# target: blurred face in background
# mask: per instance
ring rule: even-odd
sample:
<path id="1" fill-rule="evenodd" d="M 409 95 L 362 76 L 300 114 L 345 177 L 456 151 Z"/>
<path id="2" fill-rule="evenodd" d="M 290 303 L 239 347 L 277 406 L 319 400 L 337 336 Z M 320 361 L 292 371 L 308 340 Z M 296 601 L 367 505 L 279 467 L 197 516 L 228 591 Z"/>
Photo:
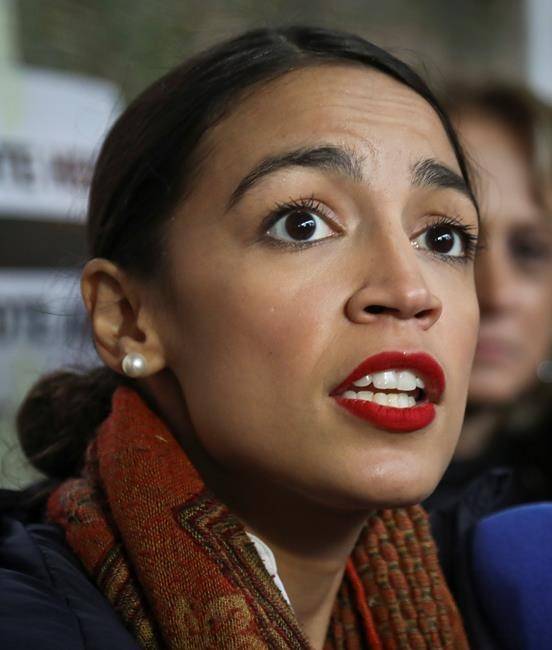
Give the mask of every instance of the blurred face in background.
<path id="1" fill-rule="evenodd" d="M 476 280 L 481 312 L 481 327 L 470 386 L 469 400 L 474 404 L 501 404 L 513 400 L 536 385 L 538 365 L 550 356 L 552 348 L 552 214 L 543 207 L 537 199 L 529 162 L 529 154 L 520 136 L 496 117 L 475 112 L 463 114 L 457 124 L 468 152 L 475 162 L 484 227 L 484 248 L 476 263 Z"/>

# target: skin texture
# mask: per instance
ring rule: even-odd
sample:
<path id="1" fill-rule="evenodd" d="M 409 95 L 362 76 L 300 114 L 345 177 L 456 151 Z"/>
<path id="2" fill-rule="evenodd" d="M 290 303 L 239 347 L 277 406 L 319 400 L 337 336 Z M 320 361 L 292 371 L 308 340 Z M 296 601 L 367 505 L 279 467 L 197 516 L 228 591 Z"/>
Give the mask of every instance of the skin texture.
<path id="1" fill-rule="evenodd" d="M 296 71 L 248 93 L 203 140 L 203 160 L 192 193 L 173 215 L 168 234 L 166 287 L 143 286 L 103 259 L 90 262 L 83 275 L 83 294 L 92 318 L 98 350 L 104 361 L 120 372 L 120 362 L 127 351 L 141 351 L 153 369 L 143 383 L 209 485 L 275 553 L 279 570 L 295 611 L 314 647 L 322 647 L 335 594 L 348 556 L 368 512 L 373 508 L 418 502 L 434 489 L 451 457 L 461 426 L 478 323 L 472 261 L 450 261 L 412 244 L 438 218 L 449 215 L 476 231 L 478 218 L 472 202 L 458 190 L 412 186 L 412 167 L 421 159 L 432 158 L 459 173 L 457 160 L 436 113 L 420 96 L 385 75 L 355 66 L 324 66 Z M 367 356 L 386 350 L 424 351 L 434 356 L 444 368 L 447 386 L 433 423 L 423 430 L 401 435 L 382 431 L 340 408 L 329 394 Z M 285 151 L 320 145 L 344 146 L 362 161 L 355 181 L 337 170 L 288 167 L 262 178 L 229 210 L 228 201 L 241 180 L 264 158 Z M 326 239 L 301 250 L 272 244 L 262 220 L 280 203 L 314 197 L 324 209 Z"/>
<path id="2" fill-rule="evenodd" d="M 478 165 L 481 207 L 485 224 L 485 247 L 476 263 L 476 281 L 481 311 L 481 330 L 472 373 L 469 396 L 470 402 L 477 405 L 499 406 L 513 401 L 535 386 L 537 379 L 536 371 L 539 363 L 548 358 L 552 349 L 552 221 L 548 212 L 538 201 L 534 191 L 527 155 L 518 137 L 494 117 L 468 112 L 459 125 L 468 150 Z"/>

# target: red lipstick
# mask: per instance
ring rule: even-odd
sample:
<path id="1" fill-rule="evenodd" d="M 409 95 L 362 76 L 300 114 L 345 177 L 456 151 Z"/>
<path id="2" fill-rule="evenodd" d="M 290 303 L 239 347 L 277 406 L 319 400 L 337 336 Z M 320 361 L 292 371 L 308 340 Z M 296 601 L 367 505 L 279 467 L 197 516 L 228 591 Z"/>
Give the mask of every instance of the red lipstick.
<path id="1" fill-rule="evenodd" d="M 435 406 L 440 400 L 445 388 L 445 377 L 441 365 L 429 354 L 417 352 L 413 353 L 396 351 L 390 351 L 373 355 L 362 362 L 331 394 L 339 405 L 354 415 L 373 424 L 378 428 L 393 432 L 412 432 L 428 426 L 436 416 Z M 401 408 L 381 405 L 367 400 L 345 398 L 342 394 L 353 386 L 354 382 L 369 374 L 386 370 L 402 370 L 411 370 L 425 383 L 423 399 L 411 407 Z"/>

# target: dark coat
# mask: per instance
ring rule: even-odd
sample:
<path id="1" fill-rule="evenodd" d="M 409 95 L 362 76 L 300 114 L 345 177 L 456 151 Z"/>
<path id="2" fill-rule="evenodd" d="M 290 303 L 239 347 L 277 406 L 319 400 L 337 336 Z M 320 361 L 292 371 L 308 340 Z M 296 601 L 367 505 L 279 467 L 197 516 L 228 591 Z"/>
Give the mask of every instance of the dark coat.
<path id="1" fill-rule="evenodd" d="M 501 621 L 489 609 L 484 601 L 489 597 L 488 592 L 482 590 L 474 562 L 474 540 L 482 523 L 491 515 L 509 508 L 518 502 L 518 494 L 512 474 L 509 470 L 497 468 L 483 475 L 469 486 L 458 500 L 430 513 L 430 520 L 433 535 L 438 548 L 440 563 L 450 590 L 457 604 L 462 616 L 471 647 L 475 650 L 506 650 L 500 638 Z M 485 556 L 479 556 L 478 562 L 485 562 Z"/>
<path id="2" fill-rule="evenodd" d="M 21 499 L 16 492 L 0 491 L 0 650 L 138 650 L 138 644 L 126 629 L 108 601 L 87 576 L 81 564 L 65 543 L 63 531 L 55 525 L 40 523 L 42 516 L 40 509 L 20 505 Z M 480 585 L 473 578 L 473 534 L 483 517 L 512 504 L 511 476 L 505 471 L 493 471 L 473 485 L 453 507 L 431 513 L 432 529 L 439 549 L 440 559 L 447 581 L 463 615 L 472 647 L 477 650 L 504 650 L 498 638 L 496 621 L 485 613 Z"/>
<path id="3" fill-rule="evenodd" d="M 5 507 L 0 510 L 0 649 L 8 650 L 136 650 L 140 647 L 123 625 L 110 604 L 88 578 L 79 562 L 64 541 L 63 531 L 55 525 L 31 523 L 12 509 Z M 6 503 L 6 492 L 1 492 L 0 501 Z"/>

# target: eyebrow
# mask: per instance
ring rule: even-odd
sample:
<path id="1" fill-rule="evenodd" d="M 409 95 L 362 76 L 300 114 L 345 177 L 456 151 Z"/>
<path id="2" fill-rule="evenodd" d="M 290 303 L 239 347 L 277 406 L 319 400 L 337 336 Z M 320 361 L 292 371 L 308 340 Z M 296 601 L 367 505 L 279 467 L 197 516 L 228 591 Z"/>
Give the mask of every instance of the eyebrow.
<path id="1" fill-rule="evenodd" d="M 250 189 L 266 176 L 280 170 L 291 167 L 304 167 L 336 172 L 341 175 L 358 183 L 366 182 L 362 169 L 365 158 L 352 149 L 331 145 L 319 145 L 321 146 L 300 148 L 270 156 L 264 159 L 251 170 L 240 182 L 232 193 L 227 205 L 227 210 L 231 209 Z M 421 160 L 414 164 L 412 168 L 411 181 L 412 185 L 418 187 L 433 187 L 445 189 L 452 189 L 462 193 L 471 201 L 478 212 L 478 206 L 474 195 L 466 181 L 461 175 L 434 159 L 429 158 Z"/>
<path id="2" fill-rule="evenodd" d="M 248 173 L 240 182 L 233 192 L 228 202 L 227 210 L 231 209 L 243 196 L 249 190 L 263 178 L 281 169 L 292 167 L 304 167 L 336 172 L 341 175 L 356 182 L 364 182 L 362 171 L 364 158 L 351 149 L 329 145 L 322 145 L 317 147 L 305 148 L 300 148 L 265 158 Z"/>
<path id="3" fill-rule="evenodd" d="M 417 162 L 412 168 L 412 172 L 411 181 L 413 186 L 420 187 L 433 187 L 445 189 L 452 189 L 460 192 L 466 196 L 473 204 L 477 211 L 477 202 L 473 193 L 469 187 L 466 181 L 461 175 L 434 159 L 425 159 Z"/>

